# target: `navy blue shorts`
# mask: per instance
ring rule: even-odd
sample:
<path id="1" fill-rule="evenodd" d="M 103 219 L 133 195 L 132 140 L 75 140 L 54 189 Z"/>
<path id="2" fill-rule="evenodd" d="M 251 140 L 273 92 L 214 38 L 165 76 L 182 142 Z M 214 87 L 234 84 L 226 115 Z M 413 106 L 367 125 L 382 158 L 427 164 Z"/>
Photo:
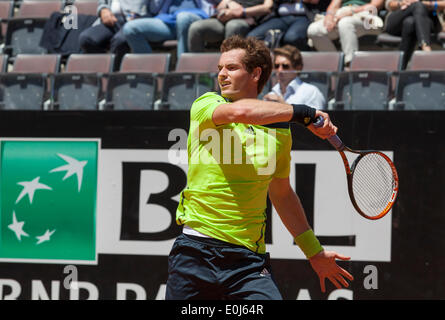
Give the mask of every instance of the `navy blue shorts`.
<path id="1" fill-rule="evenodd" d="M 239 300 L 243 299 L 262 300 L 282 300 L 282 297 L 272 277 L 270 267 L 268 254 L 258 254 L 244 247 L 213 239 L 181 234 L 176 240 L 169 255 L 168 264 L 168 277 L 166 289 L 166 300 L 184 300 L 189 299 L 212 300 Z"/>

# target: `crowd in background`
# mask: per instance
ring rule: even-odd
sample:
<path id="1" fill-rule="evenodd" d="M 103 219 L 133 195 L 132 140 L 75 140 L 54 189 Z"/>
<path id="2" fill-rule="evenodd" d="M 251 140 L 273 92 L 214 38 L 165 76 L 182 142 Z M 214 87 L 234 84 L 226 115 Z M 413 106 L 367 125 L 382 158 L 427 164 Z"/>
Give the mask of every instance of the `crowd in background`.
<path id="1" fill-rule="evenodd" d="M 158 44 L 168 40 L 177 40 L 177 57 L 186 52 L 218 51 L 218 45 L 226 38 L 234 34 L 245 36 L 253 36 L 266 41 L 275 36 L 274 42 L 269 42 L 271 48 L 287 45 L 291 45 L 302 51 L 336 51 L 338 47 L 344 52 L 344 64 L 347 69 L 354 53 L 359 49 L 360 37 L 367 35 L 375 35 L 384 32 L 401 38 L 399 49 L 404 52 L 403 68 L 405 68 L 414 50 L 430 51 L 435 35 L 442 30 L 442 15 L 445 8 L 445 0 L 431 1 L 407 0 L 244 0 L 100 0 L 97 12 L 99 19 L 79 35 L 79 42 L 83 53 L 113 52 L 119 62 L 125 53 L 152 53 L 154 44 Z"/>

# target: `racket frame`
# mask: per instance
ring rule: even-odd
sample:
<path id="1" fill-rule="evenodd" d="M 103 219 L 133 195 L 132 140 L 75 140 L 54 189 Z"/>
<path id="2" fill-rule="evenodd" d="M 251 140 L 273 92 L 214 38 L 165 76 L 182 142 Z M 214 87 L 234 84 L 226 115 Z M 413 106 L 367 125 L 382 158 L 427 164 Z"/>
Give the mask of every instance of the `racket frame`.
<path id="1" fill-rule="evenodd" d="M 362 216 L 367 219 L 373 220 L 377 220 L 383 218 L 392 208 L 396 200 L 398 194 L 399 186 L 399 181 L 397 171 L 393 162 L 387 155 L 382 152 L 375 150 L 367 150 L 359 151 L 351 149 L 343 145 L 342 150 L 336 149 L 340 154 L 343 161 L 347 177 L 348 191 L 349 196 L 352 204 L 357 212 Z M 384 158 L 390 167 L 391 168 L 394 180 L 394 185 L 392 194 L 390 199 L 386 207 L 377 215 L 371 216 L 363 212 L 358 205 L 354 196 L 353 187 L 352 185 L 354 172 L 357 165 L 362 158 L 366 155 L 371 153 L 375 153 Z M 354 154 L 358 154 L 358 157 L 354 161 L 350 167 L 349 162 L 344 152 L 345 150 Z"/>
<path id="2" fill-rule="evenodd" d="M 330 143 L 340 154 L 343 162 L 347 177 L 348 191 L 349 196 L 355 210 L 363 217 L 370 220 L 377 220 L 385 216 L 392 208 L 397 198 L 399 187 L 399 178 L 394 164 L 390 158 L 382 152 L 375 150 L 361 150 L 363 151 L 354 150 L 346 146 L 336 134 L 327 139 Z M 353 176 L 355 168 L 360 160 L 366 155 L 371 153 L 375 153 L 383 157 L 389 165 L 392 171 L 394 182 L 393 192 L 390 200 L 384 210 L 375 216 L 368 215 L 361 210 L 356 201 L 354 196 L 352 184 Z M 347 151 L 359 155 L 354 161 L 350 167 L 349 161 L 343 151 Z M 317 117 L 313 124 L 316 127 L 322 127 L 324 122 L 323 117 Z"/>

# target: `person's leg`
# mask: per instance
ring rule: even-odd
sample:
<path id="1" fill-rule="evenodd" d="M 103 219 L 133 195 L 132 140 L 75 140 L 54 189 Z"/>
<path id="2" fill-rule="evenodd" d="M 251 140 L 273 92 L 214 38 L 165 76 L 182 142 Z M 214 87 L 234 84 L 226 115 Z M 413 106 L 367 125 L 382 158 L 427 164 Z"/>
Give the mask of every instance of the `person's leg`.
<path id="1" fill-rule="evenodd" d="M 312 40 L 314 48 L 318 51 L 337 51 L 336 47 L 332 40 L 338 39 L 338 31 L 336 27 L 329 33 L 324 25 L 324 19 L 319 20 L 314 22 L 310 24 L 307 30 L 307 34 L 308 38 Z"/>
<path id="2" fill-rule="evenodd" d="M 338 29 L 342 50 L 345 56 L 345 65 L 349 65 L 355 51 L 359 50 L 359 38 L 365 35 L 378 35 L 381 31 L 381 27 L 369 28 L 365 26 L 364 21 L 362 16 L 355 14 L 355 15 L 342 18 L 338 23 Z M 380 17 L 370 15 L 365 17 L 365 19 L 380 19 L 380 23 L 383 27 L 383 22 Z"/>
<path id="3" fill-rule="evenodd" d="M 268 255 L 262 254 L 257 254 L 245 248 L 235 248 L 233 249 L 226 249 L 224 253 L 224 265 L 219 273 L 219 279 L 225 290 L 224 295 L 226 299 L 233 300 L 283 300 L 282 296 L 272 276 Z"/>
<path id="4" fill-rule="evenodd" d="M 176 31 L 178 43 L 177 48 L 177 57 L 179 58 L 181 54 L 188 51 L 188 34 L 190 26 L 194 22 L 202 19 L 201 17 L 193 13 L 189 12 L 181 12 L 177 15 L 176 26 Z"/>
<path id="5" fill-rule="evenodd" d="M 289 25 L 297 18 L 294 16 L 287 16 L 290 18 L 284 17 L 278 17 L 270 19 L 252 29 L 247 35 L 247 36 L 251 36 L 256 38 L 263 41 L 268 30 L 272 30 L 277 29 L 281 30 L 282 32 L 286 32 L 287 29 L 288 31 Z M 287 20 L 293 20 L 289 23 L 286 23 Z M 288 19 L 283 19 L 286 18 Z"/>
<path id="6" fill-rule="evenodd" d="M 105 53 L 107 50 L 111 39 L 119 29 L 115 27 L 108 27 L 101 23 L 100 24 L 88 28 L 81 32 L 79 36 L 79 44 L 81 48 L 83 53 Z"/>
<path id="7" fill-rule="evenodd" d="M 121 26 L 118 32 L 116 32 L 110 41 L 110 51 L 115 54 L 114 65 L 113 70 L 117 71 L 118 70 L 119 70 L 122 59 L 125 54 L 130 52 L 130 48 L 126 40 L 125 36 L 123 32 L 123 26 L 126 22 L 122 21 Z"/>
<path id="8" fill-rule="evenodd" d="M 408 16 L 401 23 L 403 28 L 402 30 L 401 37 L 402 39 L 399 48 L 403 53 L 402 65 L 402 69 L 406 69 L 406 67 L 415 49 L 417 41 L 414 17 L 412 16 Z"/>
<path id="9" fill-rule="evenodd" d="M 408 7 L 407 9 L 403 10 L 397 10 L 393 12 L 389 13 L 389 15 L 386 21 L 386 24 L 384 28 L 384 31 L 391 35 L 397 36 L 401 36 L 402 32 L 403 22 L 405 18 L 412 15 L 412 8 Z"/>
<path id="10" fill-rule="evenodd" d="M 416 2 L 410 5 L 413 7 L 413 11 L 412 15 L 414 19 L 415 24 L 415 28 L 417 39 L 422 50 L 427 51 L 431 51 L 431 33 L 433 29 L 433 20 L 429 17 L 429 13 L 425 5 L 421 2 Z"/>
<path id="11" fill-rule="evenodd" d="M 305 16 L 301 15 L 300 16 L 296 16 L 294 20 L 290 25 L 285 34 L 283 38 L 283 44 L 288 44 L 296 46 L 300 50 L 306 51 L 310 50 L 307 44 L 307 30 L 311 21 Z"/>
<path id="12" fill-rule="evenodd" d="M 220 42 L 224 40 L 224 25 L 218 20 L 214 18 L 209 19 L 205 19 L 193 22 L 189 27 L 188 40 L 188 48 L 190 52 L 203 52 L 205 49 L 205 43 L 215 43 Z"/>
<path id="13" fill-rule="evenodd" d="M 225 39 L 226 39 L 233 35 L 237 35 L 246 36 L 251 29 L 251 26 L 243 19 L 232 19 L 227 22 L 225 26 Z"/>
<path id="14" fill-rule="evenodd" d="M 165 300 L 184 300 L 195 299 L 206 300 L 210 299 L 215 300 L 220 298 L 220 294 L 217 285 L 216 273 L 212 264 L 208 261 L 214 254 L 213 247 L 206 244 L 192 236 L 181 234 L 175 241 L 168 258 L 168 277 L 166 285 L 166 291 Z"/>
<path id="15" fill-rule="evenodd" d="M 133 53 L 151 53 L 152 49 L 149 42 L 161 42 L 167 40 L 171 40 L 176 38 L 176 31 L 172 29 L 160 19 L 156 18 L 140 18 L 128 22 L 124 25 L 123 30 L 126 39 Z"/>

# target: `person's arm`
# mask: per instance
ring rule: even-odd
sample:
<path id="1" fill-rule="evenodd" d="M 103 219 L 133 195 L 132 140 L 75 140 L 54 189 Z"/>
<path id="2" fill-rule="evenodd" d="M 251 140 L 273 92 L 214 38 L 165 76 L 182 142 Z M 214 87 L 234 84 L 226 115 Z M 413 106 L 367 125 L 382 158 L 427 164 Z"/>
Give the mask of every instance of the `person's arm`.
<path id="1" fill-rule="evenodd" d="M 265 15 L 271 13 L 273 5 L 273 0 L 263 0 L 265 1 L 261 4 L 246 8 L 243 7 L 235 1 L 229 1 L 226 6 L 228 7 L 224 11 L 223 17 L 220 17 L 220 21 L 224 22 L 232 19 L 247 18 L 252 18 Z"/>
<path id="2" fill-rule="evenodd" d="M 283 223 L 309 260 L 312 267 L 319 277 L 321 290 L 322 292 L 326 292 L 325 283 L 325 278 L 329 279 L 338 289 L 350 286 L 346 279 L 353 280 L 353 276 L 344 269 L 337 265 L 335 259 L 349 260 L 350 258 L 331 251 L 327 251 L 323 249 L 314 235 L 307 221 L 304 210 L 299 198 L 290 185 L 289 178 L 273 178 L 269 186 L 269 197 Z"/>
<path id="3" fill-rule="evenodd" d="M 288 122 L 295 118 L 295 110 L 293 106 L 289 104 L 284 104 L 280 103 L 255 99 L 242 99 L 232 103 L 219 105 L 213 112 L 212 119 L 215 125 L 220 125 L 230 123 L 240 123 L 261 125 L 282 122 Z M 310 123 L 307 127 L 312 133 L 324 140 L 337 132 L 337 127 L 333 125 L 327 113 L 315 109 L 315 118 L 321 116 L 325 119 L 323 127 L 316 128 Z"/>
<path id="4" fill-rule="evenodd" d="M 303 0 L 304 3 L 314 4 L 314 5 L 318 4 L 320 0 Z"/>
<path id="5" fill-rule="evenodd" d="M 329 5 L 326 12 L 326 15 L 323 22 L 328 32 L 332 31 L 334 28 L 336 24 L 335 16 L 337 11 L 341 6 L 342 1 L 340 0 L 332 0 Z"/>
<path id="6" fill-rule="evenodd" d="M 374 12 L 373 8 L 377 8 L 375 9 L 380 10 L 384 7 L 385 1 L 386 0 L 370 0 L 372 1 L 368 4 L 363 5 L 352 9 L 352 13 L 358 13 L 363 11 L 367 11 Z"/>
<path id="7" fill-rule="evenodd" d="M 403 1 L 397 0 L 391 0 L 389 1 L 387 0 L 387 2 L 385 6 L 388 11 L 395 11 L 401 8 L 402 2 Z"/>
<path id="8" fill-rule="evenodd" d="M 424 1 L 422 2 L 428 9 L 432 11 L 432 10 L 436 9 L 437 12 L 443 11 L 445 8 L 445 0 L 441 0 L 443 1 Z"/>

